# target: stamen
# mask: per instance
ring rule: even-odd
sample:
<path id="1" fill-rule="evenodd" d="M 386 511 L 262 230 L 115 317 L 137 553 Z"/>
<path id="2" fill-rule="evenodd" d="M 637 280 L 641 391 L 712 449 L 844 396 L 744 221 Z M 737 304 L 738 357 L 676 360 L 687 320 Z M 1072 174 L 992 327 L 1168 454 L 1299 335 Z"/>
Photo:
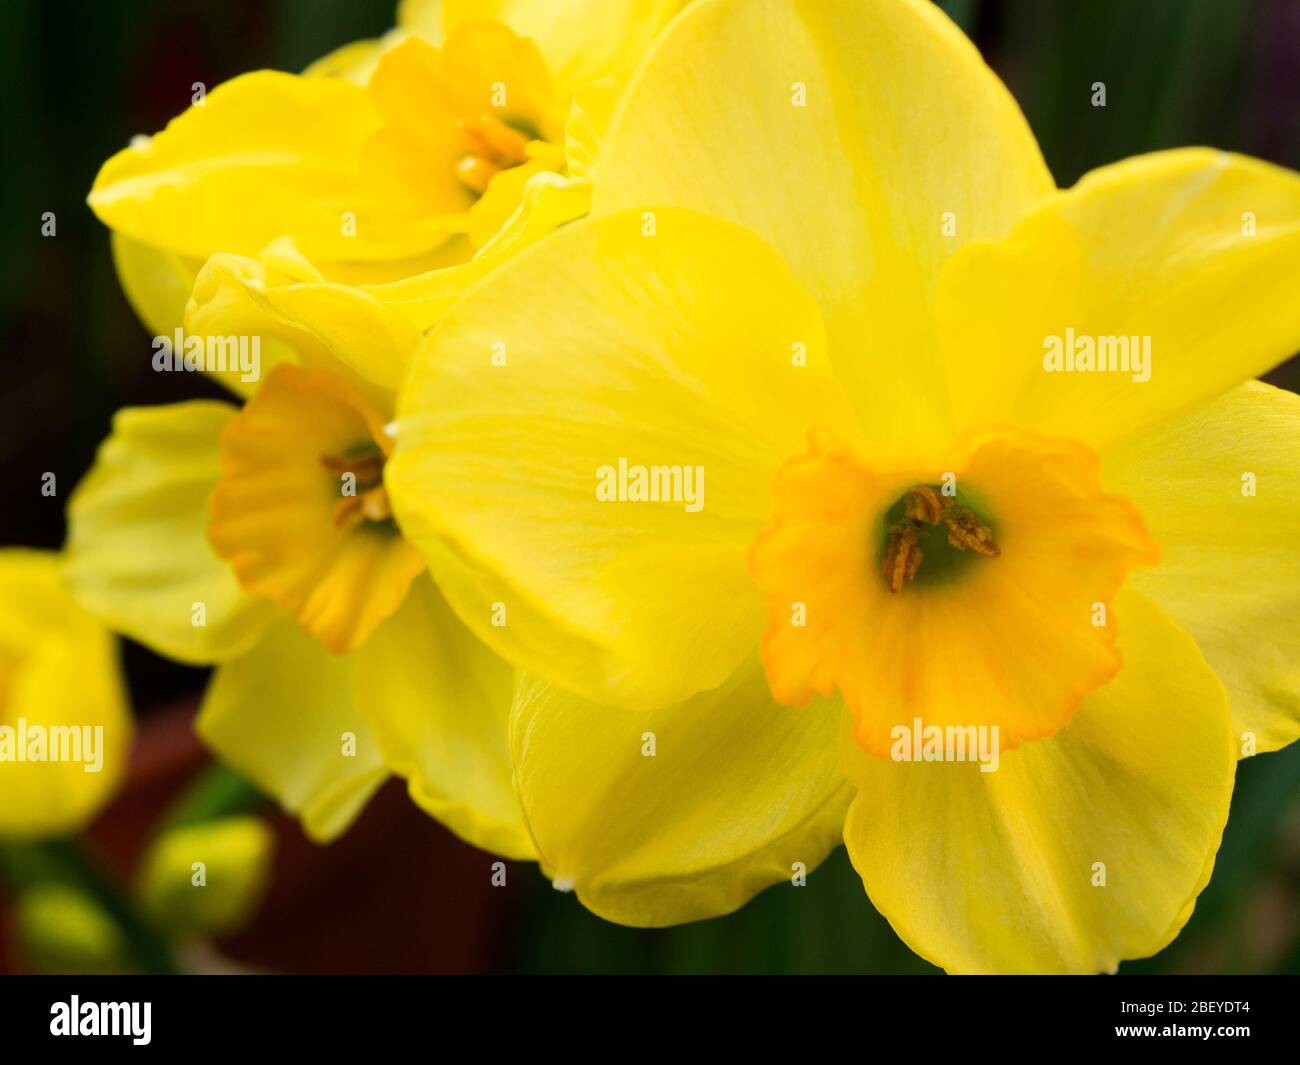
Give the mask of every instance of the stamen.
<path id="1" fill-rule="evenodd" d="M 886 580 L 891 592 L 898 593 L 905 583 L 913 579 L 923 557 L 923 553 L 918 543 L 919 535 L 917 526 L 911 520 L 898 523 L 890 528 L 888 544 L 883 565 Z"/>
<path id="2" fill-rule="evenodd" d="M 383 481 L 384 455 L 376 449 L 351 456 L 335 455 L 322 455 L 321 464 L 335 475 L 352 474 L 355 479 L 356 494 L 343 497 L 334 507 L 332 520 L 335 527 L 345 529 L 354 527 L 366 521 L 379 522 L 392 518 L 392 511 Z"/>
<path id="3" fill-rule="evenodd" d="M 969 551 L 990 559 L 1000 555 L 1000 549 L 994 541 L 992 531 L 970 508 L 942 495 L 938 489 L 930 485 L 915 485 L 902 498 L 904 518 L 888 528 L 882 573 L 892 594 L 901 591 L 904 585 L 915 578 L 923 557 L 922 539 L 928 536 L 929 527 L 943 524 L 947 531 L 947 543 L 960 551 Z"/>
<path id="4" fill-rule="evenodd" d="M 369 486 L 381 481 L 384 462 L 384 456 L 379 451 L 367 451 L 353 456 L 335 455 L 325 455 L 321 457 L 322 464 L 334 474 L 352 473 L 356 478 L 358 485 Z"/>
<path id="5" fill-rule="evenodd" d="M 493 163 L 479 156 L 467 155 L 456 164 L 455 171 L 456 177 L 467 187 L 472 191 L 481 195 L 485 192 L 491 180 L 502 169 Z"/>
<path id="6" fill-rule="evenodd" d="M 335 505 L 332 520 L 335 527 L 345 529 L 354 527 L 366 521 L 377 522 L 383 521 L 393 516 L 385 487 L 380 485 L 358 495 L 342 499 Z"/>
<path id="7" fill-rule="evenodd" d="M 991 530 L 979 520 L 970 509 L 950 501 L 944 511 L 943 519 L 948 531 L 948 542 L 962 550 L 971 550 L 985 557 L 997 557 L 1001 550 L 993 540 Z"/>
<path id="8" fill-rule="evenodd" d="M 492 115 L 484 114 L 474 119 L 458 121 L 458 127 L 468 146 L 467 154 L 455 165 L 456 177 L 468 188 L 481 195 L 495 175 L 503 170 L 517 166 L 527 161 L 528 137 Z"/>
<path id="9" fill-rule="evenodd" d="M 527 146 L 529 141 L 526 136 L 492 115 L 484 114 L 472 120 L 461 120 L 457 125 L 469 145 L 470 153 L 495 163 L 502 168 L 519 165 L 527 161 Z"/>
<path id="10" fill-rule="evenodd" d="M 945 501 L 936 489 L 927 485 L 918 485 L 909 490 L 905 498 L 905 512 L 907 518 L 935 525 L 942 519 Z"/>

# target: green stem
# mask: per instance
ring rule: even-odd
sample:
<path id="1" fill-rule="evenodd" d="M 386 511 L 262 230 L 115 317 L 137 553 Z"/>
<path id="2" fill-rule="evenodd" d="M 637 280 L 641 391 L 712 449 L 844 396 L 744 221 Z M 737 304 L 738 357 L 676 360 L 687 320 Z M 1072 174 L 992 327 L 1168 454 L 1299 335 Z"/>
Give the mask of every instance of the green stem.
<path id="1" fill-rule="evenodd" d="M 203 772 L 172 807 L 159 830 L 159 834 L 178 827 L 193 825 L 226 817 L 255 813 L 266 806 L 266 797 L 240 774 L 218 763 L 214 763 Z"/>

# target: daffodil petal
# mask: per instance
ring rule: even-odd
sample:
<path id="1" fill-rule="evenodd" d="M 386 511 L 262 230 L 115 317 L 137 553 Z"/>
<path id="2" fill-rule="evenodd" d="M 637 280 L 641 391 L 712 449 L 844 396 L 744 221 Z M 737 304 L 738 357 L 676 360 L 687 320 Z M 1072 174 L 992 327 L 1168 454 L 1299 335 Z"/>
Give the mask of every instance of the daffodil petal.
<path id="1" fill-rule="evenodd" d="M 560 226 L 587 213 L 592 193 L 592 182 L 586 178 L 574 179 L 544 171 L 530 177 L 524 187 L 522 197 L 512 216 L 494 237 L 468 262 L 421 273 L 390 283 L 361 286 L 361 291 L 376 298 L 423 331 L 431 327 L 471 285 L 487 275 L 510 255 L 516 254 Z"/>
<path id="2" fill-rule="evenodd" d="M 571 93 L 586 83 L 609 74 L 628 74 L 647 53 L 657 34 L 684 4 L 683 0 L 489 0 L 443 0 L 443 26 L 448 35 L 461 23 L 477 19 L 495 19 L 511 27 L 517 33 L 536 41 L 561 86 Z"/>
<path id="3" fill-rule="evenodd" d="M 819 700 L 800 710 L 783 707 L 771 700 L 760 664 L 751 659 L 719 688 L 670 707 L 647 713 L 594 705 L 528 676 L 521 679 L 511 734 L 518 791 L 545 871 L 562 890 L 575 890 L 585 906 L 606 919 L 637 926 L 662 926 L 732 912 L 765 887 L 814 868 L 836 845 L 851 791 L 840 772 L 836 742 L 842 711 L 837 701 Z"/>
<path id="4" fill-rule="evenodd" d="M 871 757 L 846 743 L 850 777 L 859 788 L 845 825 L 845 843 L 873 902 L 914 951 L 953 972 L 1110 972 L 1124 959 L 1149 956 L 1171 941 L 1191 913 L 1193 901 L 1208 880 L 1228 812 L 1235 767 L 1227 697 L 1193 641 L 1142 595 L 1127 592 L 1120 598 L 1120 645 L 1126 664 L 1115 679 L 1090 695 L 1070 725 L 1050 738 L 1002 753 L 997 770 L 985 773 L 975 761 L 895 762 Z"/>
<path id="5" fill-rule="evenodd" d="M 408 319 L 361 290 L 326 280 L 304 259 L 289 244 L 278 242 L 256 259 L 224 254 L 212 255 L 197 277 L 184 323 L 191 336 L 257 338 L 262 352 L 261 377 L 278 362 L 290 361 L 344 375 L 372 401 L 387 409 L 420 340 L 420 332 Z"/>
<path id="6" fill-rule="evenodd" d="M 379 748 L 353 696 L 353 664 L 349 657 L 331 655 L 319 642 L 302 632 L 290 617 L 274 623 L 250 652 L 219 667 L 205 695 L 195 728 L 219 756 L 300 817 L 309 836 L 326 842 L 344 831 L 387 775 Z"/>
<path id="7" fill-rule="evenodd" d="M 64 576 L 80 603 L 112 628 L 169 657 L 194 664 L 220 661 L 245 652 L 258 638 L 275 611 L 272 603 L 243 593 L 230 567 L 216 556 L 207 542 L 208 498 L 221 473 L 218 450 L 221 433 L 237 410 L 219 401 L 194 401 L 153 408 L 130 408 L 119 411 L 92 468 L 73 493 L 68 506 L 68 535 Z"/>
<path id="8" fill-rule="evenodd" d="M 88 201 L 103 223 L 135 240 L 200 259 L 217 250 L 252 256 L 277 236 L 292 234 L 309 257 L 320 261 L 377 260 L 409 257 L 431 249 L 444 238 L 384 214 L 384 205 L 362 178 L 363 147 L 382 122 L 365 88 L 338 77 L 302 77 L 274 71 L 257 71 L 224 83 L 175 119 L 161 132 L 116 154 L 101 168 Z"/>
<path id="9" fill-rule="evenodd" d="M 665 706 L 723 682 L 755 646 L 763 623 L 762 597 L 744 570 L 747 545 L 766 519 L 768 481 L 785 455 L 801 450 L 808 427 L 828 422 L 852 433 L 852 415 L 833 386 L 816 309 L 771 249 L 739 227 L 690 212 L 665 208 L 648 221 L 635 212 L 566 227 L 513 260 L 465 297 L 429 336 L 399 399 L 396 451 L 385 473 L 402 533 L 424 551 L 438 585 L 473 632 L 508 659 L 600 702 Z M 656 501 L 638 499 L 635 466 L 643 486 L 653 477 Z M 539 292 L 563 293 L 563 299 L 537 299 Z"/>
<path id="10" fill-rule="evenodd" d="M 172 338 L 176 329 L 182 326 L 186 304 L 202 262 L 165 249 L 147 245 L 115 232 L 111 241 L 113 259 L 119 281 L 133 310 L 142 323 L 156 336 Z"/>
<path id="11" fill-rule="evenodd" d="M 535 178 L 551 179 L 559 176 L 555 173 L 563 166 L 563 154 L 542 144 L 539 157 L 499 173 L 492 179 L 484 193 L 469 211 L 469 226 L 466 236 L 475 247 L 482 247 L 493 241 L 518 212 L 528 185 Z"/>
<path id="12" fill-rule="evenodd" d="M 401 608 L 355 651 L 353 680 L 356 703 L 367 718 L 390 770 L 408 780 L 412 800 L 467 841 L 490 852 L 518 859 L 532 859 L 534 852 L 514 795 L 508 740 L 509 719 L 514 687 L 513 669 L 490 651 L 457 619 L 427 575 L 415 580 Z"/>
<path id="13" fill-rule="evenodd" d="M 559 167 L 564 154 L 556 144 L 563 134 L 565 104 L 556 97 L 551 76 L 536 45 L 497 21 L 471 20 L 453 29 L 440 49 L 412 36 L 384 54 L 367 87 L 376 108 L 386 117 L 386 126 L 366 147 L 362 172 L 393 210 L 441 227 L 447 235 L 466 232 L 475 248 L 485 243 L 517 204 L 521 179 L 508 173 L 530 159 L 529 170 Z M 504 179 L 514 186 L 491 192 Z"/>
<path id="14" fill-rule="evenodd" d="M 823 310 L 835 365 L 874 439 L 924 442 L 947 423 L 944 371 L 932 304 L 942 261 L 965 242 L 1001 238 L 1024 211 L 1054 188 L 1031 132 L 1012 98 L 959 30 L 927 0 L 706 0 L 693 5 L 669 28 L 620 101 L 603 145 L 594 214 L 658 203 L 691 207 L 747 225 L 775 246 Z"/>
<path id="15" fill-rule="evenodd" d="M 1295 542 L 1300 523 L 1300 396 L 1252 381 L 1192 413 L 1165 424 L 1108 455 L 1105 465 L 1106 485 L 1135 502 L 1163 552 L 1160 566 L 1132 574 L 1132 585 L 1156 601 L 1196 639 L 1203 654 L 1228 689 L 1239 753 L 1272 751 L 1300 738 L 1300 553 Z"/>
<path id="16" fill-rule="evenodd" d="M 1300 278 L 1300 176 L 1269 164 L 1209 149 L 1183 149 L 1142 156 L 1096 170 L 1034 212 L 1002 243 L 971 246 L 951 259 L 940 284 L 939 308 L 951 376 L 951 393 L 960 423 L 1006 420 L 1107 448 L 1269 369 L 1300 348 L 1300 307 L 1293 295 Z"/>
<path id="17" fill-rule="evenodd" d="M 59 575 L 59 558 L 55 553 L 18 549 L 0 550 L 0 755 L 0 836 L 37 837 L 72 832 L 84 826 L 114 794 L 126 768 L 133 730 L 113 637 L 74 602 Z"/>
<path id="18" fill-rule="evenodd" d="M 399 29 L 420 35 L 434 44 L 440 44 L 443 36 L 443 0 L 399 0 L 396 15 L 396 23 Z"/>

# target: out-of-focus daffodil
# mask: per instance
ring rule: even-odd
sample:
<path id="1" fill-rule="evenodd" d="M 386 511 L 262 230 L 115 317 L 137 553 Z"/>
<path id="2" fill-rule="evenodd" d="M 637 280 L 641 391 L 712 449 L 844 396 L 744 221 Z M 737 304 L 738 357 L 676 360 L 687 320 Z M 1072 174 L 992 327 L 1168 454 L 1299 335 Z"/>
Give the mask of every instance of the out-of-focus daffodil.
<path id="1" fill-rule="evenodd" d="M 216 400 L 120 411 L 92 469 L 70 499 L 66 578 L 83 604 L 113 628 L 176 660 L 218 665 L 201 707 L 197 729 L 219 754 L 297 814 L 311 834 L 326 839 L 342 831 L 390 770 L 406 778 L 416 801 L 467 839 L 493 851 L 524 858 L 532 853 L 511 788 L 506 731 L 513 672 L 457 620 L 393 519 L 383 482 L 394 392 L 420 336 L 414 325 L 370 295 L 328 281 L 285 248 L 267 264 L 234 256 L 214 256 L 197 278 L 186 325 L 195 336 L 250 332 L 266 343 L 267 359 L 243 409 Z"/>
<path id="2" fill-rule="evenodd" d="M 67 834 L 81 829 L 115 793 L 125 768 L 133 731 L 112 634 L 76 604 L 60 578 L 58 555 L 48 552 L 10 548 L 0 551 L 0 837 L 35 838 Z"/>
<path id="3" fill-rule="evenodd" d="M 139 876 L 139 896 L 146 913 L 159 926 L 178 936 L 223 935 L 242 927 L 254 913 L 268 886 L 273 838 L 270 828 L 257 817 L 238 816 L 173 827 L 156 839 L 144 860 Z"/>
<path id="4" fill-rule="evenodd" d="M 671 28 L 621 100 L 605 139 L 592 215 L 520 255 L 460 302 L 428 336 L 398 406 L 397 447 L 385 473 L 397 517 L 456 610 L 481 637 L 527 670 L 511 719 L 511 754 L 523 811 L 544 868 L 604 917 L 653 926 L 724 913 L 844 841 L 873 901 L 914 950 L 952 971 L 1099 971 L 1158 950 L 1178 933 L 1210 875 L 1232 794 L 1236 754 L 1277 748 L 1300 736 L 1299 398 L 1251 381 L 1300 346 L 1300 178 L 1267 164 L 1204 149 L 1158 153 L 1103 168 L 1057 192 L 1017 105 L 960 32 L 923 0 L 703 0 Z M 1132 366 L 1053 372 L 1051 338 L 1132 339 Z M 983 730 L 1000 744 L 1000 759 L 958 763 L 952 737 Z M 489 603 L 506 604 L 509 625 L 489 625 Z"/>
<path id="5" fill-rule="evenodd" d="M 168 336 L 180 322 L 194 276 L 209 254 L 256 255 L 277 238 L 288 238 L 330 280 L 379 284 L 417 277 L 435 292 L 476 277 L 475 270 L 443 271 L 481 257 L 482 264 L 587 210 L 594 153 L 617 88 L 684 0 L 447 0 L 399 4 L 397 30 L 381 41 L 350 44 L 298 75 L 266 70 L 245 74 L 202 95 L 160 134 L 141 138 L 104 164 L 88 200 L 112 231 L 119 277 L 138 314 L 155 333 Z"/>
<path id="6" fill-rule="evenodd" d="M 128 945 L 119 926 L 92 895 L 66 884 L 48 883 L 23 891 L 18 897 L 15 909 L 15 921 L 22 955 L 31 968 L 44 973 L 105 974 L 122 972 L 128 952 Z"/>

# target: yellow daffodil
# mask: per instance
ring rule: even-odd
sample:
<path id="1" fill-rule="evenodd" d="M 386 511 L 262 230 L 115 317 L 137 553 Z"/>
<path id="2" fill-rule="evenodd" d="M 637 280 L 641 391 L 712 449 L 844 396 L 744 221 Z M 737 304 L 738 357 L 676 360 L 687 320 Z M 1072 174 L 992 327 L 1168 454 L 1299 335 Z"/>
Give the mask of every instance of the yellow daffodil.
<path id="1" fill-rule="evenodd" d="M 73 832 L 84 826 L 114 794 L 125 769 L 133 732 L 113 637 L 73 601 L 59 576 L 59 556 L 49 552 L 10 548 L 0 551 L 0 837 L 45 837 Z"/>
<path id="2" fill-rule="evenodd" d="M 123 286 L 142 320 L 158 335 L 169 335 L 180 322 L 192 282 L 205 259 L 216 252 L 255 256 L 274 240 L 287 237 L 330 280 L 378 284 L 421 276 L 436 289 L 447 286 L 442 270 L 494 255 L 587 210 L 594 152 L 616 88 L 684 0 L 408 0 L 398 7 L 398 29 L 380 42 L 355 42 L 297 75 L 267 70 L 242 75 L 209 91 L 196 91 L 193 105 L 155 136 L 139 138 L 104 164 L 89 197 L 90 206 L 114 232 L 114 255 Z"/>
<path id="3" fill-rule="evenodd" d="M 957 29 L 924 0 L 703 0 L 673 24 L 623 96 L 605 138 L 592 214 L 524 252 L 467 295 L 428 335 L 398 404 L 397 446 L 384 474 L 397 518 L 457 612 L 484 640 L 527 670 L 512 711 L 510 749 L 523 813 L 544 869 L 598 914 L 627 924 L 660 925 L 729 912 L 766 885 L 799 876 L 842 838 L 873 902 L 914 950 L 950 971 L 1101 971 L 1160 949 L 1180 931 L 1210 875 L 1232 794 L 1236 756 L 1277 748 L 1300 736 L 1300 492 L 1300 398 L 1251 381 L 1300 347 L 1300 177 L 1247 158 L 1199 148 L 1159 153 L 1107 166 L 1058 192 L 1016 103 Z M 489 624 L 492 602 L 508 610 L 508 625 Z"/>
<path id="4" fill-rule="evenodd" d="M 196 338 L 236 334 L 257 341 L 267 358 L 242 386 L 250 396 L 242 408 L 218 400 L 121 410 L 93 468 L 70 499 L 66 578 L 83 604 L 115 629 L 176 660 L 218 666 L 201 705 L 197 728 L 218 753 L 300 816 L 308 832 L 325 840 L 342 831 L 390 770 L 408 779 L 413 799 L 464 837 L 494 851 L 521 858 L 532 854 L 512 793 L 505 731 L 513 672 L 455 619 L 420 558 L 395 525 L 383 483 L 394 392 L 420 336 L 414 324 L 373 297 L 327 280 L 285 247 L 264 261 L 214 255 L 197 278 L 185 326 Z"/>

